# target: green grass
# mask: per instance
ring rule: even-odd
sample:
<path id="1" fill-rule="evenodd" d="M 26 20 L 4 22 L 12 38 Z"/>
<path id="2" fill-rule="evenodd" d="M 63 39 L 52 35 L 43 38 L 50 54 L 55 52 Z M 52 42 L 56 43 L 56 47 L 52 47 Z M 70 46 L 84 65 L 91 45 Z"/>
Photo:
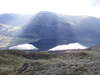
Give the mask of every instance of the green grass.
<path id="1" fill-rule="evenodd" d="M 16 75 L 17 69 L 19 69 L 22 66 L 22 64 L 24 64 L 25 62 L 32 62 L 32 60 L 30 59 L 25 58 L 25 57 L 21 56 L 23 54 L 25 53 L 23 51 L 9 51 L 9 50 L 6 51 L 6 50 L 0 50 L 0 75 Z M 18 54 L 19 53 L 19 54 Z M 3 73 L 4 73 L 4 74 Z M 5 74 L 6 73 L 6 74 Z"/>
<path id="2" fill-rule="evenodd" d="M 32 53 L 28 52 L 12 50 L 0 50 L 0 75 L 100 75 L 100 53 L 96 51 L 86 51 L 74 53 L 73 51 L 73 53 L 59 54 L 50 54 L 46 52 L 39 52 L 41 53 L 34 52 L 30 52 Z"/>

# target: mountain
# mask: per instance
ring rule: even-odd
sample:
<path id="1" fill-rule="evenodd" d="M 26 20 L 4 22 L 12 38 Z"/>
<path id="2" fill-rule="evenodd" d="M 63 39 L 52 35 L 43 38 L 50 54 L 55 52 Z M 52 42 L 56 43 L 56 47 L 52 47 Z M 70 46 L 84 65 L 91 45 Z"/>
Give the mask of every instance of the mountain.
<path id="1" fill-rule="evenodd" d="M 39 40 L 35 42 L 31 42 L 31 44 L 35 45 L 37 47 L 41 50 L 47 50 L 59 44 L 63 44 L 67 43 L 66 44 L 68 43 L 75 42 L 75 37 L 73 36 L 75 36 L 72 29 L 70 24 L 65 21 L 62 20 L 57 14 L 50 12 L 45 12 L 43 11 L 35 15 L 31 21 L 25 29 L 23 34 L 28 34 L 33 33 L 37 35 L 37 37 Z M 30 38 L 34 38 L 35 36 L 30 35 Z"/>
<path id="2" fill-rule="evenodd" d="M 1 14 L 0 17 L 0 37 L 3 38 L 3 44 L 2 42 L 1 43 L 2 39 L 0 39 L 0 46 L 2 43 L 3 45 L 7 44 L 6 47 L 9 46 L 14 46 L 20 44 L 29 43 L 34 45 L 40 49 L 41 50 L 47 50 L 55 46 L 65 44 L 71 43 L 78 42 L 84 45 L 89 47 L 92 46 L 96 45 L 100 45 L 100 34 L 99 36 L 100 30 L 100 18 L 97 18 L 89 16 L 73 16 L 58 14 L 51 12 L 46 11 L 42 11 L 34 15 L 28 15 L 10 14 Z M 8 45 L 7 43 L 8 41 L 10 41 Z M 6 39 L 7 42 L 5 42 Z M 8 39 L 9 37 L 9 40 Z"/>
<path id="3" fill-rule="evenodd" d="M 87 16 L 88 17 L 84 16 L 86 17 L 82 16 L 84 17 L 80 16 L 81 17 L 76 17 L 76 22 L 75 20 L 70 22 L 73 22 L 73 24 L 71 24 L 75 33 L 76 37 L 78 42 L 88 46 L 100 45 L 100 38 L 99 40 L 100 36 L 99 34 L 100 32 L 100 28 L 99 30 L 100 24 L 100 19 L 98 18 Z M 74 17 L 73 19 L 75 19 Z"/>

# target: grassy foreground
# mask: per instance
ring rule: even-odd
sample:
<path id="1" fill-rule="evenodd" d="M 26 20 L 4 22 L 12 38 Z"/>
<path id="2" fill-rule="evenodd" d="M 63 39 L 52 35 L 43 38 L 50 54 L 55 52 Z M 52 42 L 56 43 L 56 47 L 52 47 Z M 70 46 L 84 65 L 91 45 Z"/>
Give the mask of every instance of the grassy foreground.
<path id="1" fill-rule="evenodd" d="M 87 51 L 74 53 L 58 54 L 50 54 L 46 52 L 42 52 L 38 53 L 34 52 L 31 53 L 22 51 L 8 50 L 0 50 L 0 75 L 100 75 L 100 52 L 96 51 Z"/>

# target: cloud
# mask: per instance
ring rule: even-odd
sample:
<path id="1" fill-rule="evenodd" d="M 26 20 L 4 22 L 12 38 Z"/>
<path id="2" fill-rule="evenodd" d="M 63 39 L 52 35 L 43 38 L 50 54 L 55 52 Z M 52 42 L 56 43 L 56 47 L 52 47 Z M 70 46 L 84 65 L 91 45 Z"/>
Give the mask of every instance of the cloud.
<path id="1" fill-rule="evenodd" d="M 45 10 L 58 12 L 62 12 L 67 13 L 67 11 L 70 12 L 82 10 L 86 9 L 89 5 L 89 0 L 0 0 L 0 10 L 4 11 L 5 12 L 11 12 L 9 11 L 14 12 L 19 12 L 26 13 L 33 12 L 31 13 L 38 11 Z"/>
<path id="2" fill-rule="evenodd" d="M 100 8 L 96 8 L 96 10 L 93 6 L 93 1 L 94 1 L 94 5 L 95 3 L 99 5 L 100 0 L 5 0 L 0 0 L 0 13 L 14 13 L 29 14 L 34 14 L 40 11 L 50 11 L 63 14 L 72 15 L 76 15 L 74 16 L 79 15 L 83 15 L 94 16 L 98 17 L 97 13 L 99 9 Z M 94 12 L 94 13 L 91 14 L 91 12 Z M 95 12 L 94 11 L 95 9 Z"/>

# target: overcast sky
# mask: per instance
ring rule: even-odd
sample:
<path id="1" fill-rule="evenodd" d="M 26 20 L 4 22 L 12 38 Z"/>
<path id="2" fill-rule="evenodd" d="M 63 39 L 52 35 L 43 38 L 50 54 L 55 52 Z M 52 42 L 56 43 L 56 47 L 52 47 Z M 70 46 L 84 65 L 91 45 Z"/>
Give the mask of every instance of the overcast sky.
<path id="1" fill-rule="evenodd" d="M 0 13 L 15 13 L 28 14 L 32 14 L 36 13 L 40 11 L 52 11 L 58 13 L 64 14 L 67 15 L 76 15 L 74 16 L 79 15 L 85 15 L 99 17 L 100 19 L 100 0 L 0 0 Z"/>

